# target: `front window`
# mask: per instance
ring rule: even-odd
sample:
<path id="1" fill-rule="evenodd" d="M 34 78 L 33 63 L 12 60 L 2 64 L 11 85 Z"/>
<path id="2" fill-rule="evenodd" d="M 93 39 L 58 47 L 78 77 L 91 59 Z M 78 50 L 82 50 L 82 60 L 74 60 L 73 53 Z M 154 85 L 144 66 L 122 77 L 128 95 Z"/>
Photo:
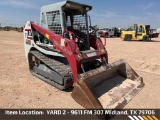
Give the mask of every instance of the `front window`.
<path id="1" fill-rule="evenodd" d="M 127 30 L 130 31 L 134 31 L 134 29 L 135 31 L 134 26 L 129 26 Z"/>
<path id="2" fill-rule="evenodd" d="M 61 35 L 62 33 L 61 21 L 60 16 L 60 12 L 58 11 L 50 11 L 52 12 L 48 12 L 46 13 L 47 19 L 48 29 L 56 33 L 57 34 Z"/>

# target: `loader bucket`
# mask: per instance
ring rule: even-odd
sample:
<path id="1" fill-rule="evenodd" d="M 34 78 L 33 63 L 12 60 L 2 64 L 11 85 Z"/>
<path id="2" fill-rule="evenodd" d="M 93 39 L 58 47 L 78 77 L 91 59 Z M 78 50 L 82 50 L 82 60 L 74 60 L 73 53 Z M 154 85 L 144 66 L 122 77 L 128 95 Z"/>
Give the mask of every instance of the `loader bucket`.
<path id="1" fill-rule="evenodd" d="M 74 100 L 85 108 L 88 109 L 120 109 L 124 107 L 144 86 L 143 80 L 131 67 L 128 63 L 123 60 L 120 60 L 106 66 L 102 66 L 99 68 L 80 74 L 77 75 L 77 81 L 74 85 L 74 88 L 72 94 L 71 94 Z"/>

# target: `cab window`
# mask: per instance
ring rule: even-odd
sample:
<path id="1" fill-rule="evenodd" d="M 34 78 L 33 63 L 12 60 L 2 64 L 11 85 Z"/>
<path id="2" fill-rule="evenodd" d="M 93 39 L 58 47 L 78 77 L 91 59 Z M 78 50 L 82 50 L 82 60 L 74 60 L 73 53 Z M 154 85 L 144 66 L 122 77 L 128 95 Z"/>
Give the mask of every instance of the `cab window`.
<path id="1" fill-rule="evenodd" d="M 138 32 L 143 32 L 144 34 L 145 30 L 144 32 L 144 27 L 142 26 L 138 26 Z"/>

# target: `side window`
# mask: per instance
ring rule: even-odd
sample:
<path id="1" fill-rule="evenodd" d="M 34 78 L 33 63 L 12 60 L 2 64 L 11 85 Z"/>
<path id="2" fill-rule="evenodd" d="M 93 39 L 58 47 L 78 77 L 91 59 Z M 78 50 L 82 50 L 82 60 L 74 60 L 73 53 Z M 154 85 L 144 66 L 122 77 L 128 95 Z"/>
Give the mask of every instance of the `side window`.
<path id="1" fill-rule="evenodd" d="M 142 28 L 142 32 L 145 33 L 145 30 L 143 26 Z"/>
<path id="2" fill-rule="evenodd" d="M 138 32 L 142 32 L 143 31 L 143 27 L 141 26 L 138 27 Z"/>
<path id="3" fill-rule="evenodd" d="M 42 14 L 41 25 L 47 24 L 46 23 L 45 18 L 45 14 L 43 12 Z"/>

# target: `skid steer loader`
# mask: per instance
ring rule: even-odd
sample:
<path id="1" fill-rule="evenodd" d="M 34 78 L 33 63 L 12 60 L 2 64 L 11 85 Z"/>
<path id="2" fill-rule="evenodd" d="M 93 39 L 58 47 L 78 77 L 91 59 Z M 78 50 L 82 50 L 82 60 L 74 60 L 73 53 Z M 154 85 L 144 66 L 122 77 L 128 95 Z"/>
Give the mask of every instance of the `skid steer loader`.
<path id="1" fill-rule="evenodd" d="M 88 5 L 78 3 L 71 1 L 66 1 L 58 3 L 49 5 L 41 7 L 40 20 L 40 26 L 34 22 L 28 21 L 25 26 L 24 31 L 24 39 L 25 53 L 29 66 L 30 71 L 33 75 L 50 84 L 61 90 L 65 90 L 75 86 L 71 95 L 76 102 L 88 109 L 90 108 L 95 109 L 102 109 L 109 108 L 113 109 L 118 108 L 122 108 L 143 88 L 144 84 L 142 79 L 131 67 L 128 63 L 123 60 L 120 60 L 110 64 L 108 62 L 108 57 L 107 52 L 105 47 L 106 43 L 105 39 L 102 40 L 96 36 L 96 31 L 89 33 L 88 28 L 89 21 L 88 19 L 87 12 L 93 8 Z"/>

